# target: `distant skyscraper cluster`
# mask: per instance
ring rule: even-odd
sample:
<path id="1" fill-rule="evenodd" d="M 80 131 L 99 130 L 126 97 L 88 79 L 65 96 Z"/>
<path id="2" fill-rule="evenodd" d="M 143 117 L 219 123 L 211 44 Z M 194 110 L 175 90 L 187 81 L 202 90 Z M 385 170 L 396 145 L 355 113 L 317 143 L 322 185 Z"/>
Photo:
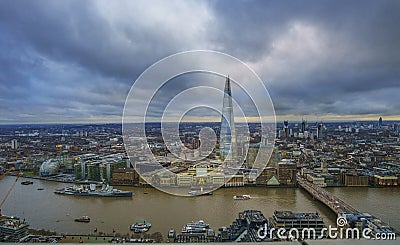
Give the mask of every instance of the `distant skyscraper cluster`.
<path id="1" fill-rule="evenodd" d="M 321 122 L 317 123 L 314 125 L 309 126 L 308 122 L 306 120 L 302 119 L 301 123 L 294 123 L 292 124 L 288 122 L 290 121 L 283 121 L 283 126 L 282 124 L 281 129 L 278 129 L 278 138 L 288 138 L 292 137 L 299 138 L 324 139 L 324 132 L 326 129 L 325 125 Z"/>

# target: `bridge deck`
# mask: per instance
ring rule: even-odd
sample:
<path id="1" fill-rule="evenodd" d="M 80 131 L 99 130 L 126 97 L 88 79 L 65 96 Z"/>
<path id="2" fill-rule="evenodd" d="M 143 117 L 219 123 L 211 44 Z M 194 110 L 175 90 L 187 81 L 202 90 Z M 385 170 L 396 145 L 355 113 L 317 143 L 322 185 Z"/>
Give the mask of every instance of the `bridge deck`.
<path id="1" fill-rule="evenodd" d="M 297 175 L 297 183 L 305 190 L 309 193 L 316 199 L 320 201 L 328 207 L 337 214 L 345 212 L 346 213 L 357 213 L 358 211 L 350 205 L 346 203 L 326 190 L 310 182 L 301 176 L 302 175 Z"/>

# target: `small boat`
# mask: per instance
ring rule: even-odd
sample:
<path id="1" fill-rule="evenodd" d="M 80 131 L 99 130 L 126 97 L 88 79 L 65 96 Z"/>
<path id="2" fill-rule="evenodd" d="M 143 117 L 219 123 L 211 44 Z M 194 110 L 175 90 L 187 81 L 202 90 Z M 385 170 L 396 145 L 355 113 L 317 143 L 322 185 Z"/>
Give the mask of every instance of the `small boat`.
<path id="1" fill-rule="evenodd" d="M 78 222 L 89 223 L 90 221 L 90 217 L 88 216 L 82 216 L 79 218 L 77 218 L 73 221 Z"/>
<path id="2" fill-rule="evenodd" d="M 209 227 L 209 224 L 205 223 L 203 220 L 199 220 L 199 221 L 187 223 L 182 229 L 182 233 L 205 233 Z"/>
<path id="3" fill-rule="evenodd" d="M 168 233 L 168 238 L 175 238 L 176 236 L 176 231 L 172 228 L 171 228 Z"/>
<path id="4" fill-rule="evenodd" d="M 24 181 L 20 183 L 23 185 L 30 185 L 34 183 L 31 181 Z"/>
<path id="5" fill-rule="evenodd" d="M 206 223 L 202 220 L 198 220 L 200 221 L 193 222 L 193 221 L 186 224 L 187 227 L 195 227 L 204 228 L 208 228 L 209 226 L 210 225 Z"/>
<path id="6" fill-rule="evenodd" d="M 210 237 L 214 237 L 215 235 L 215 231 L 213 229 L 209 229 L 207 232 L 207 236 Z"/>
<path id="7" fill-rule="evenodd" d="M 37 188 L 37 190 L 44 190 L 44 188 Z"/>
<path id="8" fill-rule="evenodd" d="M 199 227 L 185 226 L 182 229 L 182 233 L 191 233 L 189 234 L 196 233 L 205 233 L 207 231 L 206 228 Z"/>
<path id="9" fill-rule="evenodd" d="M 250 195 L 237 195 L 232 198 L 235 200 L 247 200 L 251 198 Z"/>
<path id="10" fill-rule="evenodd" d="M 144 220 L 143 222 L 135 222 L 135 223 L 130 225 L 130 230 L 134 231 L 136 233 L 143 233 L 148 231 L 151 227 L 152 226 L 151 223 L 148 222 Z"/>
<path id="11" fill-rule="evenodd" d="M 214 194 L 210 191 L 211 192 L 200 192 L 193 190 L 195 191 L 192 191 L 188 192 L 189 195 L 194 196 L 211 195 L 212 195 Z"/>

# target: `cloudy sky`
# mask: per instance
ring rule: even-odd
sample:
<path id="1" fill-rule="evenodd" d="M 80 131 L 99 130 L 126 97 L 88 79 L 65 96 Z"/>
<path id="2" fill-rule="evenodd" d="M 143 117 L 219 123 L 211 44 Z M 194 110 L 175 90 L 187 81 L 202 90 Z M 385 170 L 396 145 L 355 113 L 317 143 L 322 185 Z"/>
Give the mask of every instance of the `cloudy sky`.
<path id="1" fill-rule="evenodd" d="M 155 62 L 174 53 L 196 49 L 208 49 L 223 52 L 238 58 L 255 70 L 266 86 L 272 99 L 278 119 L 300 120 L 301 115 L 309 119 L 340 120 L 375 118 L 400 119 L 400 1 L 360 1 L 145 1 L 0 1 L 0 123 L 95 122 L 120 122 L 126 97 L 133 83 L 145 69 Z"/>

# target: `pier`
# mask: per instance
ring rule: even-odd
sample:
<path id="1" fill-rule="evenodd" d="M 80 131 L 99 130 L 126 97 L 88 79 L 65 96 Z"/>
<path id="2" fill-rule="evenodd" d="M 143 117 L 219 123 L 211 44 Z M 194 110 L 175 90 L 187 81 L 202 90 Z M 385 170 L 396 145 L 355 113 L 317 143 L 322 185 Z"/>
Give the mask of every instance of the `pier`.
<path id="1" fill-rule="evenodd" d="M 213 235 L 212 237 L 208 236 L 205 234 L 178 234 L 176 238 L 174 239 L 173 240 L 174 243 L 206 243 L 215 242 L 215 238 Z"/>
<path id="2" fill-rule="evenodd" d="M 297 181 L 298 185 L 308 192 L 310 194 L 316 199 L 323 203 L 338 215 L 342 213 L 360 213 L 356 209 L 351 206 L 329 192 L 319 186 L 314 184 L 310 182 L 300 175 L 298 173 L 297 177 Z"/>

